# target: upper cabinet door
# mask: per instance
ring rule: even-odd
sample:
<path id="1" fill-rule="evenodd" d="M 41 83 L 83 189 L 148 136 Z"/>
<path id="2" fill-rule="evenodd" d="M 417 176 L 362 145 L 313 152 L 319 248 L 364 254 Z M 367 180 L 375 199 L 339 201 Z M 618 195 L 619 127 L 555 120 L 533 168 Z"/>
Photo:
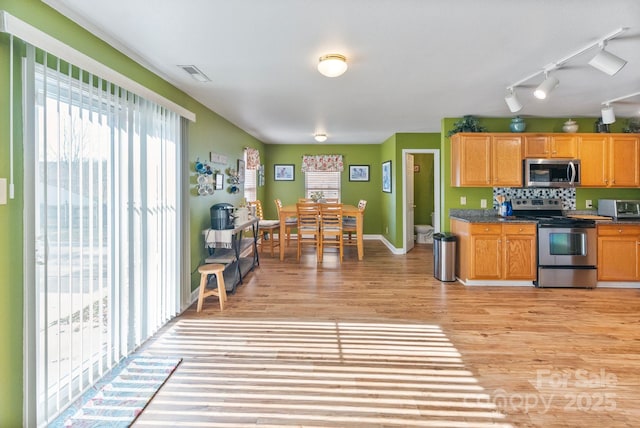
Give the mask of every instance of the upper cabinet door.
<path id="1" fill-rule="evenodd" d="M 457 187 L 476 187 L 491 186 L 491 138 L 490 134 L 479 133 L 477 134 L 457 134 L 451 137 L 452 160 L 451 169 L 452 186 Z"/>
<path id="2" fill-rule="evenodd" d="M 609 136 L 601 134 L 595 134 L 591 135 L 582 135 L 579 137 L 578 152 L 578 157 L 581 162 L 581 187 L 604 187 L 608 186 L 609 180 L 608 172 L 609 158 L 609 152 L 608 148 Z"/>
<path id="3" fill-rule="evenodd" d="M 522 187 L 522 145 L 520 136 L 512 135 L 493 135 L 491 148 L 492 152 L 492 184 L 495 186 L 510 187 Z"/>
<path id="4" fill-rule="evenodd" d="M 637 187 L 640 183 L 639 170 L 640 138 L 635 136 L 619 135 L 612 135 L 610 141 L 610 163 L 609 167 L 610 187 Z"/>
<path id="5" fill-rule="evenodd" d="M 573 159 L 577 157 L 577 137 L 574 135 L 569 134 L 569 135 L 551 135 L 550 153 L 550 157 L 555 158 L 566 158 Z"/>
<path id="6" fill-rule="evenodd" d="M 550 137 L 547 135 L 541 135 L 534 134 L 530 135 L 524 135 L 524 158 L 545 158 L 549 157 L 550 153 L 549 147 L 550 143 Z"/>

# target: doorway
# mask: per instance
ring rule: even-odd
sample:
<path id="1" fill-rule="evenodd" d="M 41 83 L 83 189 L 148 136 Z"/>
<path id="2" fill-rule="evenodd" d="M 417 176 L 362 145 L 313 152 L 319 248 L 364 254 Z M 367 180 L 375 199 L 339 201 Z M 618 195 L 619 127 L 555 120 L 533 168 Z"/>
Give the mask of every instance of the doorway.
<path id="1" fill-rule="evenodd" d="M 413 248 L 414 224 L 414 189 L 419 192 L 430 192 L 433 196 L 433 222 L 434 232 L 440 232 L 440 208 L 442 205 L 441 197 L 440 162 L 440 149 L 402 149 L 403 166 L 403 181 L 402 185 L 403 203 L 403 253 L 407 253 Z M 422 154 L 433 154 L 433 164 L 431 166 L 433 170 L 433 188 L 429 189 L 423 184 L 414 182 L 414 166 L 424 167 L 420 163 L 414 161 L 414 156 Z"/>

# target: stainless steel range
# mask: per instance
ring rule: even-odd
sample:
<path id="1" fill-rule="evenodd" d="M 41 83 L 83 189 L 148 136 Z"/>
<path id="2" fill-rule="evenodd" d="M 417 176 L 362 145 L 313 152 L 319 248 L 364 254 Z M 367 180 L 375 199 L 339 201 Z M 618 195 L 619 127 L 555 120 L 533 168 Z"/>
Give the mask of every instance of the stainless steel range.
<path id="1" fill-rule="evenodd" d="M 562 202 L 558 199 L 516 199 L 512 201 L 514 215 L 519 218 L 527 218 L 538 222 L 538 265 L 536 287 L 571 287 L 592 288 L 596 286 L 597 280 L 597 237 L 595 221 L 570 218 L 562 215 Z"/>

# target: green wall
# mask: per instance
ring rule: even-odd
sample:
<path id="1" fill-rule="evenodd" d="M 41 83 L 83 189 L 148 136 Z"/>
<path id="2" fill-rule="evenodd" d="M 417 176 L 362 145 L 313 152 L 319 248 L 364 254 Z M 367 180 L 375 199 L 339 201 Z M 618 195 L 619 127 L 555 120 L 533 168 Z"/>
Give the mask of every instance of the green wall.
<path id="1" fill-rule="evenodd" d="M 266 144 L 265 149 L 265 183 L 263 204 L 266 218 L 278 218 L 274 201 L 277 197 L 286 205 L 295 203 L 299 197 L 304 197 L 304 174 L 301 170 L 302 155 L 337 154 L 343 154 L 344 169 L 341 180 L 341 199 L 343 203 L 356 205 L 361 198 L 367 200 L 367 207 L 365 212 L 364 233 L 369 234 L 380 234 L 382 230 L 381 219 L 377 212 L 382 200 L 381 181 L 380 144 L 354 144 L 344 145 L 282 144 L 278 145 Z M 348 165 L 370 165 L 370 182 L 350 182 L 348 178 Z M 274 181 L 274 164 L 293 164 L 295 171 L 295 181 Z"/>
<path id="2" fill-rule="evenodd" d="M 192 167 L 196 157 L 207 158 L 211 150 L 228 156 L 230 166 L 236 166 L 236 159 L 241 158 L 243 147 L 250 146 L 264 151 L 263 144 L 209 110 L 193 99 L 55 11 L 38 0 L 3 0 L 0 8 L 147 87 L 195 113 L 198 121 L 189 124 L 189 155 L 185 162 L 189 167 L 192 183 L 194 179 Z M 0 205 L 0 270 L 3 274 L 0 284 L 0 386 L 0 427 L 22 427 L 23 352 L 23 322 L 23 246 L 22 242 L 23 230 L 23 151 L 20 133 L 21 127 L 20 114 L 16 114 L 14 119 L 15 153 L 15 199 L 9 200 L 7 205 Z M 0 177 L 9 178 L 9 121 L 8 104 L 9 84 L 8 73 L 9 53 L 8 36 L 0 33 L 0 98 Z M 240 198 L 218 190 L 213 196 L 203 198 L 190 192 L 191 267 L 196 268 L 202 255 L 202 244 L 200 231 L 209 219 L 209 206 L 219 201 L 237 202 Z M 17 95 L 15 104 L 19 107 L 21 100 Z M 188 191 L 193 192 L 194 185 L 190 185 Z"/>
<path id="3" fill-rule="evenodd" d="M 442 123 L 442 136 L 441 134 L 443 161 L 443 173 L 444 205 L 441 214 L 442 231 L 448 231 L 450 227 L 448 214 L 450 209 L 480 209 L 480 199 L 486 199 L 492 202 L 493 194 L 493 188 L 451 187 L 451 171 L 450 164 L 451 160 L 450 141 L 446 134 L 460 118 L 443 118 Z M 585 209 L 585 200 L 591 199 L 596 209 L 598 199 L 623 199 L 627 198 L 640 199 L 640 189 L 608 189 L 576 188 L 576 201 L 577 209 Z M 525 132 L 562 132 L 562 126 L 567 119 L 561 118 L 531 118 L 523 117 L 527 125 Z M 487 128 L 487 132 L 510 132 L 509 125 L 512 118 L 479 118 L 481 125 Z M 596 118 L 571 118 L 579 124 L 579 132 L 593 132 Z M 625 120 L 619 120 L 611 126 L 611 132 L 621 132 L 625 124 Z M 467 204 L 463 206 L 460 202 L 460 196 L 466 196 Z"/>

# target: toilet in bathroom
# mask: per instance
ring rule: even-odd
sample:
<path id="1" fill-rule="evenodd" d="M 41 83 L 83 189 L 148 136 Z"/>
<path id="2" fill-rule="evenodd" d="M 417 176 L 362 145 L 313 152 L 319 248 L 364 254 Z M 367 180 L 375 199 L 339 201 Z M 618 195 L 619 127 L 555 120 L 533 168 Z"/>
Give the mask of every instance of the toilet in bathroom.
<path id="1" fill-rule="evenodd" d="M 414 225 L 414 228 L 416 236 L 416 243 L 421 244 L 433 244 L 433 234 L 434 230 L 433 226 L 429 225 Z"/>

